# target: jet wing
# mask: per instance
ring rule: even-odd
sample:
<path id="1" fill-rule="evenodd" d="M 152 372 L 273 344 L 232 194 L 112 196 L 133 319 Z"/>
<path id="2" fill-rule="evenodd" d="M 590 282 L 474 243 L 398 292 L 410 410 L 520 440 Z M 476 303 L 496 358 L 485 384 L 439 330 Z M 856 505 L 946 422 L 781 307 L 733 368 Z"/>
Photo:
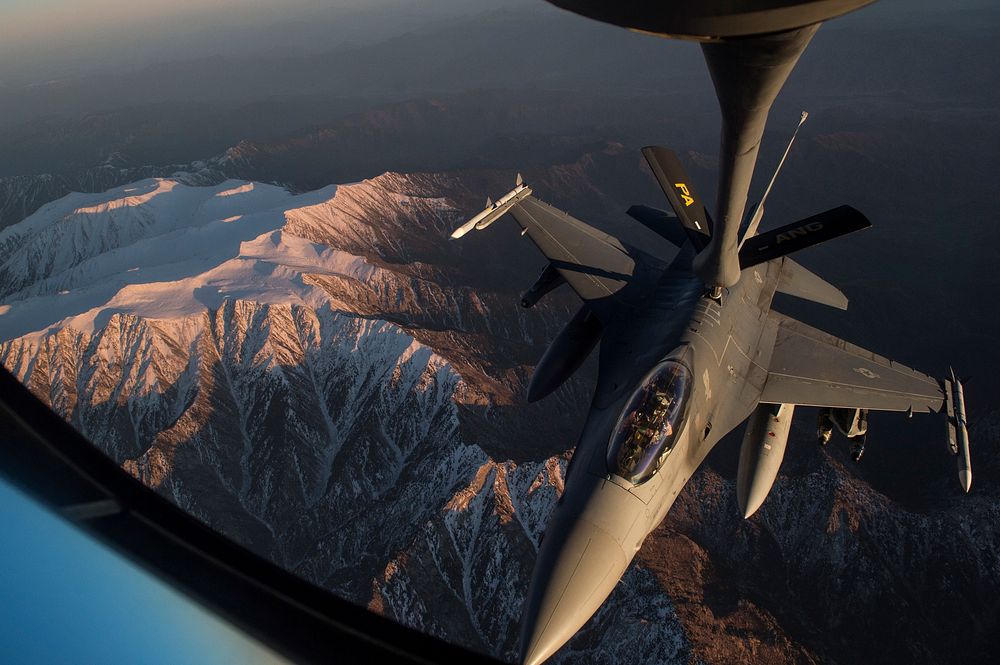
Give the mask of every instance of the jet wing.
<path id="1" fill-rule="evenodd" d="M 767 379 L 760 401 L 768 403 L 787 403 L 799 405 L 841 408 L 859 408 L 890 411 L 939 412 L 944 408 L 945 395 L 941 384 L 933 378 L 793 319 L 772 311 L 770 316 L 778 328 Z"/>
<path id="2" fill-rule="evenodd" d="M 487 199 L 487 208 L 450 234 L 453 239 L 462 237 L 470 231 L 484 229 L 506 214 L 510 214 L 522 228 L 522 235 L 527 235 L 549 260 L 550 264 L 584 301 L 602 300 L 616 294 L 628 285 L 636 269 L 636 262 L 642 252 L 634 248 L 628 248 L 616 238 L 598 230 L 531 196 L 532 191 L 518 176 L 515 188 L 495 203 Z"/>
<path id="3" fill-rule="evenodd" d="M 521 200 L 507 211 L 519 224 L 527 235 L 582 299 L 589 300 L 602 299 L 615 294 L 627 285 L 635 269 L 635 260 L 626 248 L 617 238 L 602 232 L 539 200 L 529 196 Z"/>

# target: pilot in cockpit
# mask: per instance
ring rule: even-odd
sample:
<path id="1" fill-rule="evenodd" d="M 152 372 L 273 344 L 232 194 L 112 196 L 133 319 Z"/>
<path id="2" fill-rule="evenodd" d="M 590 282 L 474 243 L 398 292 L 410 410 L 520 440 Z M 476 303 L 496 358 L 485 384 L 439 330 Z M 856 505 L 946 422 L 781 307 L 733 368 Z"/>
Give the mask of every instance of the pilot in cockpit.
<path id="1" fill-rule="evenodd" d="M 647 447 L 662 438 L 669 437 L 673 431 L 672 425 L 667 418 L 670 405 L 672 401 L 665 391 L 655 391 L 647 403 L 651 403 L 652 409 L 650 413 L 640 408 L 632 413 L 627 418 L 627 425 L 631 425 L 632 433 L 623 450 L 622 462 L 629 465 L 637 461 Z"/>
<path id="2" fill-rule="evenodd" d="M 629 400 L 609 443 L 608 466 L 610 471 L 637 484 L 649 478 L 659 467 L 668 453 L 672 450 L 674 441 L 683 414 L 688 384 L 687 368 L 675 361 L 665 361 L 662 365 L 648 375 Z"/>

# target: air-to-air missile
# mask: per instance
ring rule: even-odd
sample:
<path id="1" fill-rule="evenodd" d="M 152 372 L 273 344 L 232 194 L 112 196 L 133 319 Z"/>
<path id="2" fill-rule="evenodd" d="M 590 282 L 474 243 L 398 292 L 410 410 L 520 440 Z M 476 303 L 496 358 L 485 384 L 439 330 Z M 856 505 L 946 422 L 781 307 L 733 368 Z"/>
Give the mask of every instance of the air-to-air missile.
<path id="1" fill-rule="evenodd" d="M 518 174 L 514 188 L 494 203 L 488 198 L 484 210 L 451 233 L 451 239 L 461 238 L 473 229 L 480 230 L 484 229 L 502 216 L 519 201 L 531 194 L 532 190 L 524 184 L 522 177 Z"/>
<path id="2" fill-rule="evenodd" d="M 945 385 L 947 425 L 947 438 L 950 452 L 957 457 L 958 474 L 960 483 L 966 493 L 971 489 L 972 475 L 969 438 L 968 434 L 963 386 L 952 370 L 949 378 L 944 381 Z"/>

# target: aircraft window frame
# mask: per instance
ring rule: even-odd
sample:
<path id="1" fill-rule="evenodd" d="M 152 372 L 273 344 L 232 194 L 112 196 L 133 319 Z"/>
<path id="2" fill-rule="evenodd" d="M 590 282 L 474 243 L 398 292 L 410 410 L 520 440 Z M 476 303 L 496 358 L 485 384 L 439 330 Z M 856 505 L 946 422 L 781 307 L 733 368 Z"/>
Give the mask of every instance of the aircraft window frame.
<path id="1" fill-rule="evenodd" d="M 644 376 L 625 404 L 609 439 L 606 461 L 608 471 L 636 485 L 644 483 L 658 471 L 676 444 L 678 433 L 686 416 L 693 382 L 693 376 L 689 367 L 678 359 L 670 358 L 659 363 Z M 647 420 L 643 432 L 636 431 L 634 414 L 639 413 L 644 406 L 646 411 L 652 410 L 654 422 Z M 648 439 L 645 444 L 638 443 L 639 448 L 632 449 L 639 454 L 630 463 L 624 455 L 626 440 Z M 650 403 L 657 398 L 649 393 L 651 389 L 656 390 L 658 395 L 665 396 L 668 402 L 659 406 Z M 665 410 L 662 416 L 656 417 L 655 413 L 661 409 Z M 649 434 L 648 429 L 653 429 L 655 433 Z"/>

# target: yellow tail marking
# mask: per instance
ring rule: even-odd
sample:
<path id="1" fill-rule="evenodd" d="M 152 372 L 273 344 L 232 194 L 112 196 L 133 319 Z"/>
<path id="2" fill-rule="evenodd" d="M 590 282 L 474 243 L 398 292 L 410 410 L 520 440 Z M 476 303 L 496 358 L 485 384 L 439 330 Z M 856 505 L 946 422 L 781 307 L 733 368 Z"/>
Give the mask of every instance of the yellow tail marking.
<path id="1" fill-rule="evenodd" d="M 681 182 L 682 183 L 675 183 L 675 187 L 681 191 L 681 197 L 686 207 L 692 205 L 694 202 L 694 198 L 690 196 L 690 192 L 686 184 Z"/>

